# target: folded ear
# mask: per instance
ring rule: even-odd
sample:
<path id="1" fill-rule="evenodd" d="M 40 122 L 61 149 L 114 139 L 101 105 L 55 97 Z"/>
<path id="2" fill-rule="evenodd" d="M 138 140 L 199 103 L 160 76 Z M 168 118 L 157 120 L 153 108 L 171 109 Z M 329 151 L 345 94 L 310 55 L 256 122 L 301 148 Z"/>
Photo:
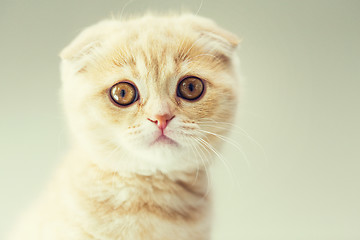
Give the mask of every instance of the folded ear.
<path id="1" fill-rule="evenodd" d="M 202 19 L 198 17 L 193 22 L 193 26 L 194 30 L 200 33 L 200 37 L 198 45 L 199 43 L 204 47 L 210 52 L 216 53 L 227 56 L 227 57 L 231 57 L 233 53 L 239 44 L 240 40 L 236 35 L 224 29 L 220 28 L 217 24 L 212 21 L 208 19 Z"/>
<path id="2" fill-rule="evenodd" d="M 208 35 L 208 37 L 213 38 L 213 39 L 228 45 L 230 48 L 234 49 L 239 45 L 240 41 L 240 39 L 234 34 L 228 31 L 218 27 L 214 27 L 212 28 L 206 28 L 202 30 L 202 34 L 206 35 L 204 36 Z"/>
<path id="3" fill-rule="evenodd" d="M 217 55 L 222 55 L 226 57 L 231 58 L 240 41 L 238 39 L 236 36 L 228 32 L 222 30 L 220 31 L 205 31 L 201 32 L 201 35 L 200 35 L 202 39 L 201 43 L 206 50 Z"/>
<path id="4" fill-rule="evenodd" d="M 60 56 L 63 60 L 72 61 L 80 61 L 86 57 L 91 55 L 94 50 L 95 49 L 101 46 L 103 39 L 116 28 L 119 24 L 114 21 L 109 20 L 103 21 L 97 24 L 87 28 L 80 33 L 70 44 L 61 51 Z"/>

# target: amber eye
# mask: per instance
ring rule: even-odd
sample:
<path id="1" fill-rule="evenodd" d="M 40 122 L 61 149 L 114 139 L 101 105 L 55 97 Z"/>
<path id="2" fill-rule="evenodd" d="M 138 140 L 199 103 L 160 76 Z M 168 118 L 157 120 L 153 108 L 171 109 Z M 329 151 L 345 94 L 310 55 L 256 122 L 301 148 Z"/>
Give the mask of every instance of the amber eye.
<path id="1" fill-rule="evenodd" d="M 138 93 L 136 88 L 133 84 L 126 82 L 119 82 L 111 87 L 110 91 L 110 95 L 113 101 L 117 104 L 122 106 L 126 106 L 129 105 L 138 100 Z"/>
<path id="2" fill-rule="evenodd" d="M 202 94 L 204 90 L 204 85 L 202 80 L 198 78 L 194 77 L 188 77 L 184 79 L 178 84 L 177 90 L 177 94 L 178 96 L 187 100 L 195 100 L 199 98 Z"/>

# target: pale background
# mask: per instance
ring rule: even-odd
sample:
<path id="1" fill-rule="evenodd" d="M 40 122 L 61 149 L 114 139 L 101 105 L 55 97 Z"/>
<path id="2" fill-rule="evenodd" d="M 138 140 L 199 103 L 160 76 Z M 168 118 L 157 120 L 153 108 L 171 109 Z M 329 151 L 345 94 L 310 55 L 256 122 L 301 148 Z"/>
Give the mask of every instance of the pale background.
<path id="1" fill-rule="evenodd" d="M 243 39 L 239 53 L 242 60 L 242 70 L 246 80 L 246 92 L 237 124 L 249 134 L 251 138 L 240 132 L 232 136 L 242 147 L 250 163 L 249 167 L 238 149 L 230 145 L 224 148 L 223 157 L 230 164 L 231 173 L 220 163 L 214 167 L 215 216 L 213 240 L 353 240 L 360 239 L 360 108 L 360 1 L 341 0 L 269 1 L 204 0 L 200 9 L 201 0 L 182 1 L 178 0 L 136 0 L 129 3 L 123 14 L 140 13 L 148 9 L 159 10 L 177 10 L 186 9 L 214 19 L 222 26 L 234 32 Z M 0 239 L 2 239 L 16 218 L 39 193 L 66 148 L 66 129 L 58 99 L 59 77 L 59 52 L 83 28 L 113 13 L 117 16 L 126 4 L 125 0 L 90 1 L 0 0 L 0 107 L 0 148 Z"/>

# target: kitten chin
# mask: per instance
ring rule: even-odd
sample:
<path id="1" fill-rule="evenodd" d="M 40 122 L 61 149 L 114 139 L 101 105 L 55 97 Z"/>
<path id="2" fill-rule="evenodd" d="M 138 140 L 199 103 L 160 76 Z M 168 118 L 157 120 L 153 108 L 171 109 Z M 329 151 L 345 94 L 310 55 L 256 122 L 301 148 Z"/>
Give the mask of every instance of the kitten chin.
<path id="1" fill-rule="evenodd" d="M 228 131 L 236 108 L 238 92 L 238 72 L 235 51 L 239 41 L 233 34 L 219 27 L 211 20 L 190 14 L 157 16 L 151 15 L 125 20 L 106 20 L 87 28 L 61 52 L 62 100 L 72 136 L 72 147 L 50 184 L 38 202 L 24 217 L 15 230 L 12 240 L 65 239 L 125 239 L 129 240 L 176 239 L 206 240 L 210 238 L 210 224 L 211 214 L 207 167 L 217 156 L 221 141 Z"/>

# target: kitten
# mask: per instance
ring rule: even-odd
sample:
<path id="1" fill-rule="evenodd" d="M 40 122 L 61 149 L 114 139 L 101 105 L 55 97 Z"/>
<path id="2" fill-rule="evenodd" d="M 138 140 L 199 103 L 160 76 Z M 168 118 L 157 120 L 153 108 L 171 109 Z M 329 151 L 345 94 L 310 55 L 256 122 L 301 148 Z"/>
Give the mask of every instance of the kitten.
<path id="1" fill-rule="evenodd" d="M 211 211 L 208 184 L 207 166 L 216 156 L 215 151 L 221 146 L 217 134 L 225 135 L 228 129 L 221 126 L 233 120 L 237 99 L 237 58 L 234 53 L 239 41 L 234 35 L 220 28 L 210 20 L 189 14 L 181 15 L 158 16 L 150 15 L 125 21 L 107 20 L 85 29 L 74 41 L 61 52 L 62 98 L 72 137 L 72 147 L 48 188 L 38 202 L 25 217 L 16 230 L 12 240 L 85 240 L 89 239 L 106 240 L 204 240 L 210 238 Z"/>

